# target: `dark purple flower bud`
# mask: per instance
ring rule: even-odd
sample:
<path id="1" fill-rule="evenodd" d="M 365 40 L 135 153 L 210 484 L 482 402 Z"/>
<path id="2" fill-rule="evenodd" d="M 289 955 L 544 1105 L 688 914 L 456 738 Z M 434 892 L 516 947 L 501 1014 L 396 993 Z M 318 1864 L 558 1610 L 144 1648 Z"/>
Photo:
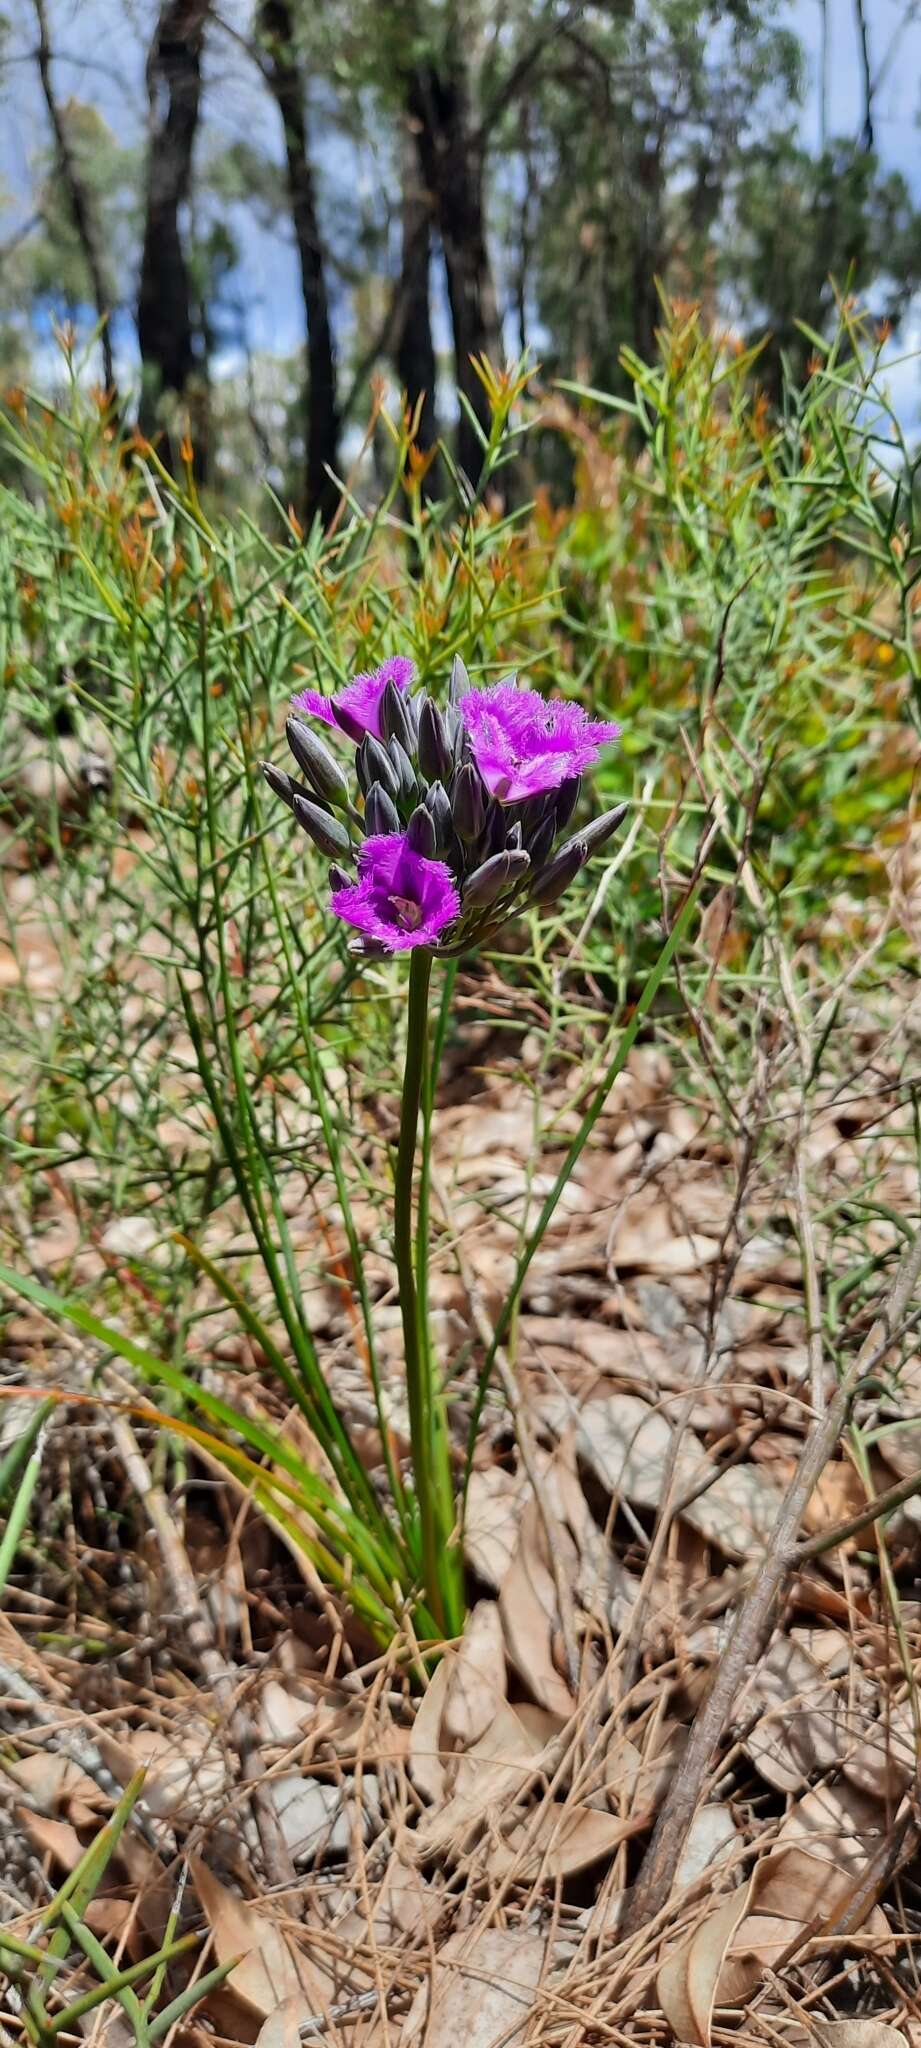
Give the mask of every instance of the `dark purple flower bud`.
<path id="1" fill-rule="evenodd" d="M 350 871 L 343 868 L 338 863 L 332 862 L 328 870 L 330 885 L 335 890 L 345 887 L 350 887 L 354 880 L 354 875 Z"/>
<path id="2" fill-rule="evenodd" d="M 628 803 L 622 802 L 589 823 L 584 829 L 580 836 L 585 842 L 591 855 L 612 838 L 623 822 L 629 810 Z"/>
<path id="3" fill-rule="evenodd" d="M 493 854 L 505 850 L 507 843 L 507 820 L 502 807 L 493 800 L 489 801 L 483 831 L 481 837 L 480 850 L 484 858 Z"/>
<path id="4" fill-rule="evenodd" d="M 321 852 L 331 859 L 350 857 L 352 849 L 349 834 L 343 825 L 316 802 L 296 794 L 292 801 L 292 808 L 295 818 Z"/>
<path id="5" fill-rule="evenodd" d="M 380 701 L 380 723 L 382 736 L 386 741 L 397 741 L 408 755 L 414 751 L 415 738 L 412 724 L 406 710 L 406 700 L 392 681 L 387 683 Z"/>
<path id="6" fill-rule="evenodd" d="M 546 906 L 556 901 L 569 885 L 587 859 L 588 851 L 584 838 L 570 839 L 552 858 L 536 878 L 529 899 L 532 904 Z"/>
<path id="7" fill-rule="evenodd" d="M 530 866 L 529 856 L 525 853 L 504 851 L 494 855 L 481 864 L 468 879 L 463 888 L 463 908 L 485 908 L 494 903 L 507 887 L 520 879 Z"/>
<path id="8" fill-rule="evenodd" d="M 303 795 L 307 793 L 286 772 L 279 769 L 272 763 L 264 761 L 261 765 L 264 778 L 274 795 L 280 797 L 291 809 L 295 795 Z"/>
<path id="9" fill-rule="evenodd" d="M 556 823 L 552 814 L 540 823 L 528 840 L 528 848 L 534 868 L 539 870 L 549 857 L 556 838 Z"/>
<path id="10" fill-rule="evenodd" d="M 446 705 L 442 712 L 448 744 L 452 755 L 452 759 L 456 760 L 464 737 L 464 727 L 459 711 L 451 705 Z"/>
<path id="11" fill-rule="evenodd" d="M 367 729 L 361 718 L 343 702 L 329 699 L 333 721 L 353 742 L 359 743 L 365 738 Z"/>
<path id="12" fill-rule="evenodd" d="M 412 763 L 405 749 L 398 739 L 390 739 L 388 746 L 388 754 L 398 780 L 398 785 L 396 794 L 399 801 L 405 804 L 413 802 L 418 794 L 418 784 Z"/>
<path id="13" fill-rule="evenodd" d="M 455 655 L 452 666 L 452 670 L 449 688 L 449 701 L 451 705 L 456 704 L 462 694 L 469 690 L 470 686 L 469 674 L 464 663 L 459 655 Z"/>
<path id="14" fill-rule="evenodd" d="M 557 832 L 562 832 L 575 810 L 581 789 L 581 776 L 577 774 L 564 781 L 556 793 L 553 809 Z"/>
<path id="15" fill-rule="evenodd" d="M 286 722 L 286 737 L 297 764 L 320 798 L 335 803 L 347 801 L 349 795 L 348 784 L 342 768 L 325 742 L 300 719 L 291 715 Z"/>
<path id="16" fill-rule="evenodd" d="M 392 799 L 397 797 L 400 785 L 393 763 L 386 749 L 372 736 L 366 734 L 358 747 L 356 755 L 356 771 L 362 792 L 366 797 L 373 784 L 378 783 Z"/>
<path id="17" fill-rule="evenodd" d="M 505 843 L 506 850 L 519 852 L 523 845 L 523 837 L 522 826 L 520 822 L 516 822 L 506 834 Z"/>
<path id="18" fill-rule="evenodd" d="M 418 759 L 421 772 L 427 780 L 448 781 L 453 763 L 453 753 L 448 741 L 443 715 L 430 699 L 426 698 L 420 711 L 418 741 Z"/>
<path id="19" fill-rule="evenodd" d="M 441 781 L 431 783 L 425 793 L 423 800 L 432 817 L 435 828 L 438 847 L 440 852 L 446 851 L 455 837 L 450 800 Z"/>
<path id="20" fill-rule="evenodd" d="M 454 781 L 451 797 L 452 816 L 455 828 L 464 843 L 473 844 L 480 838 L 486 818 L 486 803 L 484 787 L 478 771 L 472 763 L 465 763 L 460 768 Z"/>
<path id="21" fill-rule="evenodd" d="M 555 794 L 542 793 L 525 800 L 520 809 L 520 815 L 526 842 L 530 844 L 531 836 L 548 817 L 553 817 L 555 822 Z"/>
<path id="22" fill-rule="evenodd" d="M 434 817 L 423 802 L 412 812 L 406 831 L 406 840 L 411 851 L 427 859 L 434 859 L 438 851 L 438 840 Z"/>
<path id="23" fill-rule="evenodd" d="M 365 798 L 364 819 L 365 831 L 369 834 L 393 833 L 400 831 L 400 818 L 392 799 L 379 783 L 373 783 Z"/>

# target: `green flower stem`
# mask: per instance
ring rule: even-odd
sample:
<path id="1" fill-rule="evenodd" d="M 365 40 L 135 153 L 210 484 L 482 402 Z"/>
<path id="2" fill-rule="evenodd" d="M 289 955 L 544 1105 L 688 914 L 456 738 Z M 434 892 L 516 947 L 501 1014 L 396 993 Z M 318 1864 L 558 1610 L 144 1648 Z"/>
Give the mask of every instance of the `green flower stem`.
<path id="1" fill-rule="evenodd" d="M 433 1082 L 428 1077 L 429 1041 L 428 1009 L 432 956 L 427 947 L 413 950 L 410 966 L 406 1053 L 394 1196 L 394 1246 L 399 1282 L 414 1477 L 419 1519 L 423 1581 L 427 1602 L 444 1633 L 456 1631 L 462 1617 L 458 1550 L 447 1548 L 455 1520 L 449 1450 L 430 1341 L 427 1290 L 427 1239 L 420 1259 L 414 1257 L 413 1196 L 419 1114 L 425 1096 L 427 1111 Z M 421 1179 L 421 1216 L 424 1234 L 427 1228 L 427 1166 L 429 1113 L 425 1118 L 426 1139 Z"/>

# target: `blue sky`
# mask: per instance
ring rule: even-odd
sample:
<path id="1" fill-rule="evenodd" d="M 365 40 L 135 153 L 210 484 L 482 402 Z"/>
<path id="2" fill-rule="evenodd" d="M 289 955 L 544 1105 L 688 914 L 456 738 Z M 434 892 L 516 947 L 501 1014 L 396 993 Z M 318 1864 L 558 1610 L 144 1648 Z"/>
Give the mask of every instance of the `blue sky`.
<path id="1" fill-rule="evenodd" d="M 130 144 L 143 138 L 145 117 L 144 52 L 156 10 L 155 0 L 49 0 L 58 94 L 93 101 L 120 139 Z M 921 198 L 921 132 L 917 123 L 921 95 L 921 5 L 907 0 L 865 0 L 874 76 L 880 76 L 876 102 L 876 146 L 885 165 L 902 171 Z M 0 221 L 1 243 L 30 211 L 29 161 L 46 135 L 46 117 L 30 54 L 35 34 L 31 0 L 13 0 L 11 35 L 0 122 L 0 180 L 9 202 Z M 270 231 L 241 209 L 232 221 L 243 251 L 238 291 L 247 303 L 251 347 L 288 353 L 302 337 L 302 316 L 294 252 L 286 226 Z M 231 35 L 213 29 L 208 54 L 207 130 L 200 139 L 206 149 L 241 137 L 277 159 L 281 148 L 279 120 L 247 56 Z M 827 91 L 830 133 L 856 135 L 861 124 L 862 94 L 855 0 L 828 0 Z M 804 139 L 816 146 L 820 135 L 822 16 L 819 0 L 792 0 L 784 12 L 806 48 L 810 77 L 803 122 Z M 893 392 L 909 425 L 921 420 L 921 365 L 909 363 L 892 372 Z M 225 0 L 219 12 L 231 28 L 245 33 L 251 10 L 248 0 Z M 921 304 L 904 329 L 899 348 L 921 347 Z M 358 176 L 375 176 L 371 159 L 358 167 Z M 332 179 L 342 168 L 341 157 L 325 166 Z"/>

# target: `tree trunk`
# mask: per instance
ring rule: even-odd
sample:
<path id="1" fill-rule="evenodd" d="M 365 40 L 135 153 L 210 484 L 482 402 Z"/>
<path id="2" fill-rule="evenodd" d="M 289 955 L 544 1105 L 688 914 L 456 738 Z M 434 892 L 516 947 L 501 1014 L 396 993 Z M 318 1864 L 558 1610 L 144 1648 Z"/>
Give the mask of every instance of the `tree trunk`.
<path id="1" fill-rule="evenodd" d="M 418 425 L 415 438 L 418 449 L 425 455 L 436 446 L 438 435 L 435 395 L 436 365 L 430 309 L 431 203 L 424 181 L 413 124 L 407 122 L 402 139 L 402 239 L 401 272 L 398 288 L 399 322 L 395 345 L 395 366 L 411 415 L 418 409 Z"/>
<path id="2" fill-rule="evenodd" d="M 51 71 L 52 56 L 44 0 L 34 0 L 39 36 L 36 55 L 40 80 L 54 139 L 59 171 L 89 275 L 95 308 L 99 322 L 106 390 L 114 397 L 116 393 L 112 349 L 108 321 L 111 305 L 90 197 L 84 186 L 80 172 L 54 92 Z"/>
<path id="3" fill-rule="evenodd" d="M 441 65 L 430 61 L 413 68 L 408 81 L 408 108 L 418 127 L 419 153 L 432 199 L 444 252 L 453 335 L 458 393 L 467 397 L 476 418 L 488 430 L 489 412 L 487 398 L 470 360 L 484 352 L 496 360 L 500 345 L 498 316 L 486 241 L 483 198 L 483 163 L 481 143 L 473 135 L 469 109 L 467 79 L 454 22 Z M 475 487 L 482 465 L 482 451 L 471 422 L 462 409 L 458 432 L 458 463 Z"/>
<path id="4" fill-rule="evenodd" d="M 304 395 L 305 507 L 308 518 L 318 514 L 326 524 L 338 506 L 339 490 L 327 471 L 337 466 L 339 431 L 335 358 L 323 249 L 320 236 L 312 170 L 307 144 L 304 81 L 296 50 L 291 0 L 260 0 L 259 25 L 266 77 L 282 119 L 289 198 L 300 268 L 306 327 L 307 377 Z"/>
<path id="5" fill-rule="evenodd" d="M 144 375 L 141 418 L 146 431 L 156 423 L 158 401 L 162 393 L 185 394 L 196 372 L 205 371 L 196 354 L 190 278 L 180 228 L 180 212 L 188 197 L 201 94 L 201 61 L 209 0 L 164 0 L 148 57 L 147 82 L 150 105 L 150 124 L 145 221 L 138 303 L 138 335 Z M 198 447 L 195 452 L 201 462 L 205 451 Z"/>

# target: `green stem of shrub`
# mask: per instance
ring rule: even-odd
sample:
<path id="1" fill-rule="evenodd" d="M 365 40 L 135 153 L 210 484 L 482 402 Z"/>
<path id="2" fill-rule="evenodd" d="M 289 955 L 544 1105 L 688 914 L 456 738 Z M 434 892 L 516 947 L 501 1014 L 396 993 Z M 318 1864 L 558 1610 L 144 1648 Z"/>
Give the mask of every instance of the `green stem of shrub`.
<path id="1" fill-rule="evenodd" d="M 420 1217 L 423 1237 L 428 1229 L 427 1181 L 430 1120 L 428 1110 L 435 1079 L 429 1072 L 429 999 L 432 959 L 429 949 L 419 948 L 411 956 L 406 1051 L 394 1199 L 394 1247 L 399 1282 L 414 1480 L 419 1519 L 423 1582 L 427 1603 L 446 1635 L 458 1632 L 463 1620 L 460 1551 L 453 1541 L 455 1517 L 449 1446 L 429 1327 L 427 1240 L 420 1244 L 414 1257 L 414 1184 L 420 1107 L 425 1096 L 424 1138 L 420 1180 Z"/>

